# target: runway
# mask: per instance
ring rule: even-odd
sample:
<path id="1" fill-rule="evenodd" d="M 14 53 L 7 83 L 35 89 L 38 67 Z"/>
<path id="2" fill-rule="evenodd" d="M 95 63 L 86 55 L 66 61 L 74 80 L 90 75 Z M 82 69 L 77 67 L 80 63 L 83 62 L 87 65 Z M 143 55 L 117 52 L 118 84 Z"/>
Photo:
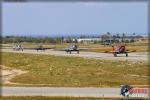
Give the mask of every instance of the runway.
<path id="1" fill-rule="evenodd" d="M 63 87 L 2 87 L 2 96 L 57 96 L 78 97 L 99 97 L 106 98 L 104 97 L 115 98 L 123 98 L 123 97 L 120 93 L 121 88 L 91 88 L 93 87 L 85 88 L 79 88 Z M 148 98 L 148 93 L 146 94 L 141 95 L 141 97 L 146 98 Z"/>
<path id="2" fill-rule="evenodd" d="M 113 54 L 109 53 L 103 53 L 87 52 L 80 52 L 80 54 L 78 54 L 75 52 L 72 54 L 68 54 L 64 51 L 47 50 L 45 52 L 41 51 L 37 52 L 36 50 L 32 50 L 26 49 L 23 51 L 14 51 L 11 49 L 1 49 L 1 52 L 6 52 L 21 53 L 35 54 L 50 55 L 60 56 L 75 57 L 79 57 L 93 59 L 109 60 L 113 60 L 126 61 L 141 61 L 148 62 L 149 58 L 148 60 L 149 57 L 148 52 L 144 52 L 136 53 L 138 52 L 133 53 L 129 53 L 129 56 L 127 57 L 126 58 L 125 54 L 121 54 L 117 56 L 119 57 L 114 57 Z"/>

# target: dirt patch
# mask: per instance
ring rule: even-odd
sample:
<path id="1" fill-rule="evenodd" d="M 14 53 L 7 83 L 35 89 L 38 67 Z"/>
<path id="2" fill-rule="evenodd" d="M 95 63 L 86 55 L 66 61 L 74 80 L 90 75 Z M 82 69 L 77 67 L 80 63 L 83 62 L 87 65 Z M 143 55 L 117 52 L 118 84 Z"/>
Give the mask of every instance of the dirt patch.
<path id="1" fill-rule="evenodd" d="M 0 66 L 1 73 L 0 76 L 1 80 L 0 80 L 2 84 L 6 84 L 11 83 L 10 80 L 16 76 L 19 75 L 26 73 L 28 72 L 16 69 L 12 69 L 8 67 L 1 65 Z"/>

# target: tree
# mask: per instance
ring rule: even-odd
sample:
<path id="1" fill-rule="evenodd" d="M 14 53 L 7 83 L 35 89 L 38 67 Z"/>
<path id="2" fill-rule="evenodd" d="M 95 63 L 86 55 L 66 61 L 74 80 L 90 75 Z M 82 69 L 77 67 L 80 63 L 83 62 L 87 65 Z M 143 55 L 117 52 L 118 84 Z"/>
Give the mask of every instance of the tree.
<path id="1" fill-rule="evenodd" d="M 122 42 L 125 42 L 125 33 L 123 33 L 122 36 Z"/>
<path id="2" fill-rule="evenodd" d="M 110 36 L 107 34 L 105 34 L 101 36 L 102 40 L 102 42 L 105 46 L 106 42 L 106 41 L 110 40 Z"/>
<path id="3" fill-rule="evenodd" d="M 121 35 L 117 34 L 117 38 L 120 38 L 120 36 Z"/>
<path id="4" fill-rule="evenodd" d="M 131 42 L 135 42 L 135 38 L 134 38 L 136 34 L 137 33 L 133 33 L 133 37 Z"/>
<path id="5" fill-rule="evenodd" d="M 106 33 L 108 36 L 112 34 L 109 32 Z"/>

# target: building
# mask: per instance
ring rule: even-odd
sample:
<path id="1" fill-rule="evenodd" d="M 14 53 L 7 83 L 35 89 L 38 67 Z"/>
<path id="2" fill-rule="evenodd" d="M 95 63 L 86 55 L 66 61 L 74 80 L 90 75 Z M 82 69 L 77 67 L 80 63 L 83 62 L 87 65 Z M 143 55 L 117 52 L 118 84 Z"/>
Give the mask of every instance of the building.
<path id="1" fill-rule="evenodd" d="M 101 38 L 81 38 L 77 39 L 77 42 L 80 43 L 89 43 L 100 42 L 101 40 Z"/>

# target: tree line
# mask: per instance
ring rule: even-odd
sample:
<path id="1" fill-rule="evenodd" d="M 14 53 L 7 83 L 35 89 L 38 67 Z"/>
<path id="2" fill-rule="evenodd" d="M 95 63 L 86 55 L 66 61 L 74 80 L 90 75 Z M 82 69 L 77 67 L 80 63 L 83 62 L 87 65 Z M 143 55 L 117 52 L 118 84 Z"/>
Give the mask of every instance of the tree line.
<path id="1" fill-rule="evenodd" d="M 48 37 L 42 38 L 38 37 L 37 39 L 37 37 L 33 37 L 19 36 L 4 36 L 6 37 L 2 37 L 1 42 L 2 43 L 19 43 L 23 42 L 34 43 L 61 43 L 63 39 L 63 37 L 57 38 L 52 38 Z"/>
<path id="2" fill-rule="evenodd" d="M 61 44 L 65 42 L 68 43 L 75 43 L 76 42 L 77 44 L 77 39 L 72 37 L 54 37 L 56 38 L 52 37 L 54 38 L 50 37 L 34 37 L 20 36 L 4 36 L 6 37 L 1 37 L 0 42 L 4 44 L 9 43 L 20 43 L 24 42 L 31 43 L 48 43 L 57 44 Z"/>
<path id="3" fill-rule="evenodd" d="M 136 36 L 134 32 L 133 35 L 129 36 L 128 37 L 125 33 L 121 34 L 115 34 L 115 35 L 108 32 L 107 33 L 100 36 L 96 36 L 92 35 L 94 36 L 90 35 L 92 36 L 86 35 L 82 35 L 78 37 L 62 37 L 64 36 L 60 37 L 37 37 L 21 36 L 10 36 L 0 37 L 0 39 L 1 37 L 0 42 L 5 44 L 6 43 L 20 43 L 24 42 L 33 43 L 52 43 L 56 44 L 67 43 L 75 43 L 79 42 L 76 40 L 79 38 L 101 38 L 101 41 L 94 41 L 94 43 L 103 43 L 108 41 L 108 42 L 112 41 L 113 42 L 118 42 L 116 41 L 121 40 L 121 42 L 134 42 L 134 39 L 137 38 L 142 38 L 142 36 L 137 35 Z M 131 38 L 132 41 L 127 41 L 126 38 Z"/>

